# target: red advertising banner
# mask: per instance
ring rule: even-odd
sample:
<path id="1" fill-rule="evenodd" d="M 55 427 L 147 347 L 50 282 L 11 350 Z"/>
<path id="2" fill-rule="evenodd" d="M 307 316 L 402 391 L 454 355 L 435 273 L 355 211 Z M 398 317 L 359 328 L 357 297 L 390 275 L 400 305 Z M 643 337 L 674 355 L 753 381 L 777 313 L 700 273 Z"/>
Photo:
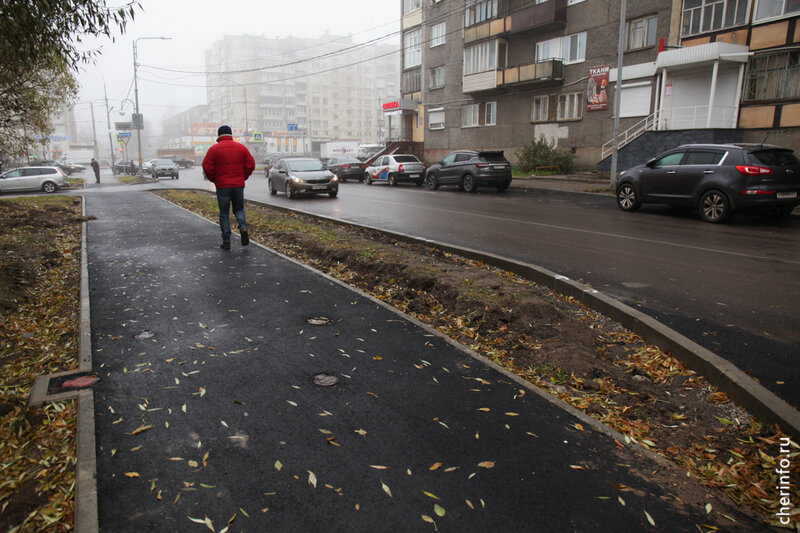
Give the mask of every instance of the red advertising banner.
<path id="1" fill-rule="evenodd" d="M 608 99 L 607 90 L 609 79 L 610 66 L 605 66 L 589 68 L 587 92 L 587 111 L 591 111 L 606 110 Z"/>

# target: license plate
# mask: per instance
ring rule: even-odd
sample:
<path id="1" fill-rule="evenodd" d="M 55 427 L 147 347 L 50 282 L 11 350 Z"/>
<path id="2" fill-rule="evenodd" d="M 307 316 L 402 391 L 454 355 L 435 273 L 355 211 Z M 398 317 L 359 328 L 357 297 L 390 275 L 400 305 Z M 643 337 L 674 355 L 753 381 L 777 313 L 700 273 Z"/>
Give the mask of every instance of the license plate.
<path id="1" fill-rule="evenodd" d="M 314 190 L 322 190 L 327 189 L 327 185 L 315 185 L 311 187 Z"/>
<path id="2" fill-rule="evenodd" d="M 420 176 L 420 174 L 409 174 L 410 178 L 419 178 Z"/>
<path id="3" fill-rule="evenodd" d="M 502 170 L 506 168 L 506 166 L 504 165 L 495 165 L 492 167 L 496 170 Z"/>
<path id="4" fill-rule="evenodd" d="M 789 192 L 778 192 L 777 194 L 777 198 L 780 199 L 786 199 L 797 198 L 797 192 L 795 191 L 791 191 Z"/>

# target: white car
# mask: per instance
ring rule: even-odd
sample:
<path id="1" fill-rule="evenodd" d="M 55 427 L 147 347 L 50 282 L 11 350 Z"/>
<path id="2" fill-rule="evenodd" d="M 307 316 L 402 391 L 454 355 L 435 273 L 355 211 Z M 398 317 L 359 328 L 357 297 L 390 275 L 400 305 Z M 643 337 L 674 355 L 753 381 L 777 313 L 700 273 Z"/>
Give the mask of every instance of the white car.
<path id="1" fill-rule="evenodd" d="M 374 182 L 386 182 L 395 187 L 399 181 L 412 181 L 418 186 L 422 185 L 425 175 L 425 166 L 416 156 L 407 154 L 394 154 L 390 155 L 380 156 L 374 163 L 365 169 L 365 178 L 368 185 L 370 185 Z"/>
<path id="2" fill-rule="evenodd" d="M 10 170 L 0 175 L 0 193 L 32 191 L 42 191 L 48 193 L 52 193 L 56 191 L 60 188 L 69 188 L 69 183 L 66 175 L 60 168 L 56 167 L 43 166 L 41 167 L 22 167 Z"/>

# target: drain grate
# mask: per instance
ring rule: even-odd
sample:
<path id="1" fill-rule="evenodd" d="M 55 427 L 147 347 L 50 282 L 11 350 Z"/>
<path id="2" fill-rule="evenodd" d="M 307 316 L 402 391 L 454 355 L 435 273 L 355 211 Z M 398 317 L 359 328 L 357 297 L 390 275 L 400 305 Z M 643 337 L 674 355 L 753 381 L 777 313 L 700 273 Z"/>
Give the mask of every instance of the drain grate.
<path id="1" fill-rule="evenodd" d="M 332 386 L 338 384 L 339 380 L 336 376 L 332 375 L 321 373 L 314 376 L 314 383 L 319 386 L 327 387 Z"/>

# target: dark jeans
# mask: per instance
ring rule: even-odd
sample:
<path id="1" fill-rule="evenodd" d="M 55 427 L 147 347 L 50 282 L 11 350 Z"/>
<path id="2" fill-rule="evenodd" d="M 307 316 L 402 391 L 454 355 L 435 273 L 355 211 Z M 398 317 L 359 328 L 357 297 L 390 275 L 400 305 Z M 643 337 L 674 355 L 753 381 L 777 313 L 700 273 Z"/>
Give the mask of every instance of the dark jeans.
<path id="1" fill-rule="evenodd" d="M 244 187 L 238 187 L 236 188 L 223 188 L 216 191 L 218 201 L 220 216 L 220 225 L 223 242 L 230 242 L 231 231 L 230 222 L 230 216 L 231 202 L 234 215 L 237 221 L 239 231 L 246 230 L 247 228 L 244 209 Z"/>

